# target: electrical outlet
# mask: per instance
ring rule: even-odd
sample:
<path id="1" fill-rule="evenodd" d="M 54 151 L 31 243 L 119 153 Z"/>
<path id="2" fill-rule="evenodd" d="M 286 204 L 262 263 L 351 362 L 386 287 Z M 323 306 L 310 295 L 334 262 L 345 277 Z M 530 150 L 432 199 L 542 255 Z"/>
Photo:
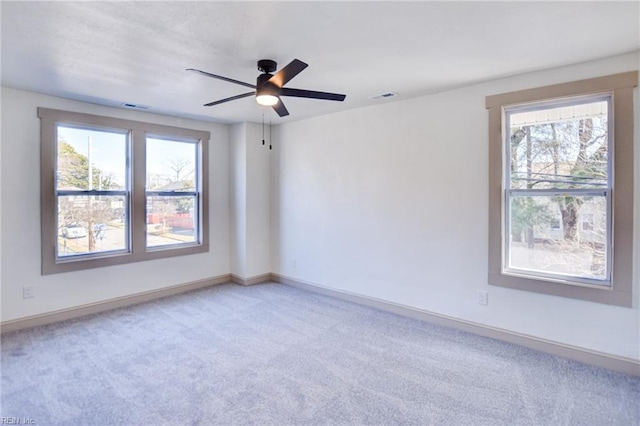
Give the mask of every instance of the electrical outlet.
<path id="1" fill-rule="evenodd" d="M 478 303 L 482 305 L 487 305 L 488 303 L 488 292 L 484 291 L 479 291 L 478 294 Z"/>
<path id="2" fill-rule="evenodd" d="M 297 261 L 298 260 L 294 259 L 292 261 L 292 268 L 295 269 L 297 268 Z"/>
<path id="3" fill-rule="evenodd" d="M 24 286 L 23 289 L 23 298 L 26 299 L 33 298 L 34 296 L 33 287 L 31 286 Z"/>

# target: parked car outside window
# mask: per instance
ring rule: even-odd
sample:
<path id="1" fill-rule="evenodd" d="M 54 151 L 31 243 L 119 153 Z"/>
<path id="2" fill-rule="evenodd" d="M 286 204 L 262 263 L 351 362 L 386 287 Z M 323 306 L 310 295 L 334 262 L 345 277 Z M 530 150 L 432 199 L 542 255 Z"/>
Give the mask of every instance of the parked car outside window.
<path id="1" fill-rule="evenodd" d="M 62 229 L 62 236 L 69 239 L 78 238 L 83 238 L 87 236 L 87 231 L 82 225 L 78 224 L 70 224 Z"/>

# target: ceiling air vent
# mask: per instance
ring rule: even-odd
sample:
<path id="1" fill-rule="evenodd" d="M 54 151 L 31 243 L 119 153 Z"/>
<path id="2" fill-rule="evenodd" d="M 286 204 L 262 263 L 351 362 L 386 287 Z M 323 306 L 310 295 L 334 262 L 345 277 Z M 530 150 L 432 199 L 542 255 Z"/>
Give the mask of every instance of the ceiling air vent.
<path id="1" fill-rule="evenodd" d="M 144 105 L 135 104 L 131 103 L 122 103 L 120 106 L 131 109 L 146 110 L 147 110 L 151 107 Z"/>
<path id="2" fill-rule="evenodd" d="M 396 92 L 387 92 L 381 94 L 370 96 L 370 99 L 378 100 L 379 99 L 384 99 L 394 97 L 398 95 Z"/>

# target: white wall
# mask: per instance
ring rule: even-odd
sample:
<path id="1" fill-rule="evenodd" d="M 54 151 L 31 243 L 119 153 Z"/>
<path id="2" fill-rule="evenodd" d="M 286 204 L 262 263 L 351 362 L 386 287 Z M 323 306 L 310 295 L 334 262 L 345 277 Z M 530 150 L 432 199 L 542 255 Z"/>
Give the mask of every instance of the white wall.
<path id="1" fill-rule="evenodd" d="M 239 123 L 231 126 L 231 162 L 230 166 L 231 222 L 231 272 L 241 278 L 246 279 L 270 273 L 271 264 L 270 257 L 270 173 L 270 152 L 268 144 L 262 145 L 262 130 L 261 125 L 254 123 Z"/>
<path id="2" fill-rule="evenodd" d="M 271 219 L 270 202 L 271 196 L 270 177 L 271 171 L 270 158 L 273 152 L 269 147 L 268 135 L 266 135 L 266 144 L 262 146 L 262 129 L 260 124 L 248 122 L 246 126 L 247 163 L 247 269 L 245 278 L 271 273 L 270 238 L 270 225 Z"/>
<path id="3" fill-rule="evenodd" d="M 274 137 L 273 216 L 272 226 L 273 272 L 322 286 L 397 303 L 481 324 L 632 359 L 640 359 L 640 319 L 637 299 L 633 309 L 593 303 L 491 286 L 487 285 L 488 156 L 486 96 L 501 93 L 638 69 L 638 53 L 619 57 L 494 81 L 424 97 L 283 124 Z M 483 306 L 476 303 L 478 290 L 489 291 L 489 305 Z M 640 152 L 640 138 L 636 137 L 636 165 Z M 640 199 L 639 183 L 636 187 L 636 207 Z M 636 208 L 635 217 L 638 224 L 640 209 Z M 636 300 L 639 293 L 636 273 Z M 636 247 L 639 231 L 635 229 Z"/>
<path id="4" fill-rule="evenodd" d="M 230 195 L 230 255 L 231 273 L 240 277 L 246 278 L 246 254 L 247 256 L 246 239 L 247 176 L 246 173 L 247 166 L 246 141 L 246 123 L 239 123 L 230 126 L 230 162 L 229 166 L 230 174 L 230 185 L 229 189 Z"/>
<path id="5" fill-rule="evenodd" d="M 133 294 L 229 273 L 229 130 L 227 125 L 201 122 L 105 107 L 62 99 L 2 87 L 1 223 L 2 241 L 1 275 L 2 321 L 6 321 Z M 209 161 L 210 171 L 210 252 L 201 254 L 45 276 L 40 275 L 40 125 L 36 109 L 40 106 L 196 129 L 211 132 Z M 22 299 L 22 286 L 34 286 L 34 299 Z"/>

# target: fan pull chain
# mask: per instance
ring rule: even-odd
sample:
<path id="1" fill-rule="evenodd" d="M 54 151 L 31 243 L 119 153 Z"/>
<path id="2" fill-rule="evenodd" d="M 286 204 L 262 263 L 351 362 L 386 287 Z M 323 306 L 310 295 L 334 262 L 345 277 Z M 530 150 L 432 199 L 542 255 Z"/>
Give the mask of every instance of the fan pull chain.
<path id="1" fill-rule="evenodd" d="M 269 133 L 269 137 L 270 143 L 269 148 L 271 151 L 272 147 L 272 134 L 271 132 L 272 122 L 270 119 Z"/>
<path id="2" fill-rule="evenodd" d="M 264 120 L 264 113 L 262 113 L 262 145 L 265 145 L 264 130 L 265 125 Z"/>

